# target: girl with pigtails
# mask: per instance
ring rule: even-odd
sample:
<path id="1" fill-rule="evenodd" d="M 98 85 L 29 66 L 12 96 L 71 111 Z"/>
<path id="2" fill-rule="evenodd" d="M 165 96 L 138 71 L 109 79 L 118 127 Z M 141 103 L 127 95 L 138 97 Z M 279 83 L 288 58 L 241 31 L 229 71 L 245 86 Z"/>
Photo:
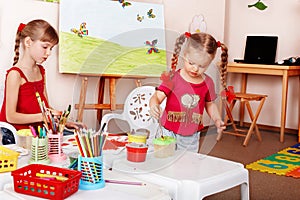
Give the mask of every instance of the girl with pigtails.
<path id="1" fill-rule="evenodd" d="M 17 30 L 14 49 L 15 53 L 13 67 L 7 70 L 5 85 L 4 98 L 0 115 L 0 121 L 8 122 L 16 128 L 16 130 L 27 129 L 31 126 L 39 126 L 43 127 L 44 118 L 36 95 L 38 93 L 41 99 L 45 103 L 45 107 L 49 108 L 47 92 L 46 88 L 45 71 L 44 67 L 42 65 L 48 58 L 51 54 L 52 49 L 59 43 L 59 37 L 56 31 L 47 21 L 40 19 L 35 19 L 26 24 L 21 23 Z M 73 128 L 86 127 L 83 123 L 67 122 L 66 126 Z M 20 51 L 22 54 L 20 57 Z"/>
<path id="2" fill-rule="evenodd" d="M 221 76 L 222 87 L 226 90 L 226 69 L 227 65 L 228 49 L 223 43 L 216 41 L 214 37 L 206 33 L 196 33 L 192 34 L 187 32 L 177 38 L 171 64 L 171 70 L 162 74 L 161 78 L 162 82 L 157 88 L 150 100 L 150 113 L 152 117 L 159 119 L 162 126 L 163 135 L 175 137 L 177 142 L 177 149 L 189 150 L 197 153 L 199 149 L 199 143 L 200 131 L 204 128 L 203 121 L 204 108 L 216 126 L 219 134 L 226 128 L 222 120 L 217 106 L 214 101 L 217 97 L 213 80 L 210 76 L 205 73 L 215 57 L 218 48 L 221 50 L 221 61 L 219 65 L 219 69 Z M 181 69 L 177 68 L 178 59 L 183 46 L 183 57 L 184 63 Z M 166 98 L 166 106 L 163 112 L 160 105 Z"/>

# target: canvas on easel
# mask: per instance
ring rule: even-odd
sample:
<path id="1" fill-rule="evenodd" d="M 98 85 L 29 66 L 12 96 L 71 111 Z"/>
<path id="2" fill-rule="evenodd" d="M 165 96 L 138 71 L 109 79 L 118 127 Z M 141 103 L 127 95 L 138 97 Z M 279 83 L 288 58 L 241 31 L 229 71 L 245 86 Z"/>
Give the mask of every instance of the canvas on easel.
<path id="1" fill-rule="evenodd" d="M 138 75 L 159 76 L 166 68 L 165 26 L 164 24 L 163 5 L 147 3 L 121 1 L 99 0 L 65 0 L 60 2 L 60 38 L 59 71 L 62 73 L 97 74 Z"/>

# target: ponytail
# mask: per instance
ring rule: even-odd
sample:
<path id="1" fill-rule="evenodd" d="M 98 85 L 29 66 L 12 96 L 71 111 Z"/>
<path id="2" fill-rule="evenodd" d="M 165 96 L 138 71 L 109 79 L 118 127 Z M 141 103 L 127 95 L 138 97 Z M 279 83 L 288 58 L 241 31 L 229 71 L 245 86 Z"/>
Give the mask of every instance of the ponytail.
<path id="1" fill-rule="evenodd" d="M 219 66 L 220 78 L 222 86 L 224 90 L 227 90 L 226 77 L 227 79 L 227 71 L 228 55 L 228 49 L 225 44 L 218 42 L 217 42 L 221 48 L 222 52 L 221 55 L 221 60 Z"/>
<path id="2" fill-rule="evenodd" d="M 15 45 L 14 51 L 15 53 L 13 64 L 14 65 L 18 62 L 19 58 L 19 51 L 20 47 L 21 33 L 22 31 L 25 26 L 24 27 L 20 26 L 24 24 L 20 24 L 19 28 L 18 29 L 16 34 Z"/>

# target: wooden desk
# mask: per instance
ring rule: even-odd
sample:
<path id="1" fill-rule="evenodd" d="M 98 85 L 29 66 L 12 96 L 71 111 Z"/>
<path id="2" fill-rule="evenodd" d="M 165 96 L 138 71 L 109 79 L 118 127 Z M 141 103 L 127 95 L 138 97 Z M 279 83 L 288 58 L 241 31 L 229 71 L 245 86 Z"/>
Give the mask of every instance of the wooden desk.
<path id="1" fill-rule="evenodd" d="M 300 66 L 292 66 L 272 65 L 250 64 L 233 63 L 229 63 L 227 67 L 227 71 L 231 73 L 242 73 L 242 79 L 241 92 L 246 92 L 247 82 L 247 78 L 248 74 L 265 75 L 271 75 L 282 76 L 282 98 L 281 113 L 280 136 L 280 142 L 284 142 L 284 136 L 286 120 L 287 95 L 288 93 L 288 80 L 290 76 L 299 76 L 299 85 L 298 116 L 298 122 L 300 119 Z M 244 116 L 244 105 L 241 104 L 240 113 L 240 120 L 243 124 Z M 299 142 L 300 140 L 300 123 L 298 123 L 298 130 Z"/>

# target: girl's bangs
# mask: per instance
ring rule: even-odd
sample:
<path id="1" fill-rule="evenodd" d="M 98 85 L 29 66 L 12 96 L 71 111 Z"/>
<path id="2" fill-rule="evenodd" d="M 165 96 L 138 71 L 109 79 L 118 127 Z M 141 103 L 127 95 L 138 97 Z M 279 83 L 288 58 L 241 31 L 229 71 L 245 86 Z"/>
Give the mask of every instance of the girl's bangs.
<path id="1" fill-rule="evenodd" d="M 59 40 L 59 37 L 56 31 L 51 27 L 47 28 L 49 29 L 46 29 L 43 35 L 40 40 L 42 41 L 49 42 L 53 44 L 58 44 Z"/>

